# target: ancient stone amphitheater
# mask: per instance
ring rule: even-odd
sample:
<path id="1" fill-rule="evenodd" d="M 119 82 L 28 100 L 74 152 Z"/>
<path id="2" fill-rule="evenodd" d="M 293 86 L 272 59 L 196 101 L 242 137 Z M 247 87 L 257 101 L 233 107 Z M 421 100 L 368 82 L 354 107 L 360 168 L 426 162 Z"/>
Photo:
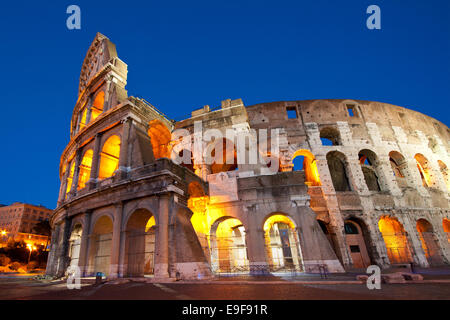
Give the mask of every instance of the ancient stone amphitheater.
<path id="1" fill-rule="evenodd" d="M 57 206 L 51 219 L 53 231 L 47 273 L 62 277 L 70 266 L 77 266 L 83 277 L 101 272 L 110 278 L 123 277 L 142 277 L 194 279 L 223 274 L 322 272 L 342 272 L 375 264 L 385 268 L 408 264 L 424 267 L 448 264 L 450 258 L 449 157 L 450 130 L 441 122 L 417 112 L 385 103 L 355 100 L 318 100 L 273 102 L 247 106 L 240 99 L 223 101 L 220 107 L 211 109 L 208 105 L 195 111 L 185 120 L 173 121 L 143 99 L 128 96 L 126 91 L 127 65 L 119 59 L 114 44 L 103 35 L 97 34 L 82 65 L 78 99 L 72 115 L 70 141 L 61 156 L 60 167 L 61 186 Z M 253 131 L 260 132 L 267 131 L 270 146 L 276 133 L 278 149 L 264 152 L 262 157 L 271 161 L 252 164 L 238 160 L 237 139 Z M 206 131 L 227 137 L 207 140 L 194 129 L 199 122 Z M 244 153 L 262 142 L 250 137 L 244 147 Z M 182 129 L 187 132 L 182 141 L 171 134 Z M 190 161 L 177 164 L 173 155 L 187 157 Z M 185 147 L 192 142 L 198 142 L 203 151 Z M 232 160 L 222 163 L 216 153 Z"/>

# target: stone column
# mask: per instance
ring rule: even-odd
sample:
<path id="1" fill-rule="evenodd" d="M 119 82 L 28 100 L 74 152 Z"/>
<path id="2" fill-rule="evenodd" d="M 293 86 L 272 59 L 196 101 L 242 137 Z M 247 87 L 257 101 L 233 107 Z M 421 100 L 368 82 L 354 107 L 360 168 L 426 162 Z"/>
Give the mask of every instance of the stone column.
<path id="1" fill-rule="evenodd" d="M 110 269 L 109 278 L 113 279 L 119 277 L 119 256 L 120 252 L 121 234 L 122 217 L 123 209 L 123 204 L 124 203 L 120 202 L 115 205 L 115 210 L 113 226 L 113 231 L 111 249 L 111 254 Z"/>
<path id="2" fill-rule="evenodd" d="M 68 251 L 68 242 L 70 234 L 71 221 L 66 217 L 60 225 L 59 240 L 57 244 L 58 247 L 56 251 L 56 258 L 57 262 L 56 269 L 56 277 L 60 277 L 64 276 L 67 266 L 68 259 L 67 255 Z"/>
<path id="3" fill-rule="evenodd" d="M 56 264 L 57 262 L 56 257 L 56 253 L 59 236 L 60 230 L 60 225 L 57 225 L 53 228 L 52 233 L 51 241 L 50 245 L 50 249 L 47 262 L 46 271 L 46 275 L 54 276 L 56 271 Z"/>
<path id="4" fill-rule="evenodd" d="M 169 226 L 169 203 L 171 199 L 170 194 L 164 194 L 159 196 L 159 202 L 158 225 L 156 242 L 155 255 L 155 278 L 168 278 L 169 276 L 168 270 L 169 264 L 169 234 L 168 230 Z"/>
<path id="5" fill-rule="evenodd" d="M 125 272 L 127 271 L 125 267 L 125 260 L 126 242 L 127 234 L 126 230 L 122 230 L 124 231 L 121 231 L 120 245 L 119 252 L 119 260 L 118 273 L 118 277 L 123 277 L 125 276 Z"/>
<path id="6" fill-rule="evenodd" d="M 265 236 L 264 231 L 261 226 L 255 225 L 249 225 L 245 233 L 245 238 L 247 249 L 247 256 L 249 261 L 250 271 L 251 274 L 258 274 L 265 273 L 269 272 L 269 266 L 266 255 Z"/>
<path id="7" fill-rule="evenodd" d="M 427 189 L 423 186 L 422 181 L 417 164 L 417 163 L 413 156 L 412 159 L 410 157 L 407 161 L 409 172 L 411 173 L 412 183 L 412 187 L 416 188 L 421 196 L 429 197 L 429 193 Z"/>
<path id="8" fill-rule="evenodd" d="M 89 190 L 95 189 L 97 184 L 99 168 L 100 164 L 100 157 L 101 149 L 100 151 L 102 137 L 102 133 L 97 133 L 95 137 L 93 155 L 92 166 L 90 174 L 90 178 L 88 182 L 88 186 Z"/>
<path id="9" fill-rule="evenodd" d="M 392 169 L 389 159 L 389 156 L 383 155 L 378 155 L 379 160 L 378 162 L 378 166 L 380 170 L 376 170 L 378 175 L 379 173 L 380 187 L 383 188 L 382 183 L 383 181 L 385 184 L 385 189 L 389 190 L 394 196 L 401 196 L 402 193 L 397 183 L 397 180 Z"/>
<path id="10" fill-rule="evenodd" d="M 90 224 L 92 212 L 88 211 L 83 214 L 83 228 L 80 247 L 80 252 L 78 265 L 80 269 L 80 274 L 81 276 L 85 276 L 87 275 L 88 263 L 88 254 L 89 242 L 90 228 Z"/>
<path id="11" fill-rule="evenodd" d="M 128 151 L 129 147 L 129 136 L 130 130 L 132 123 L 132 118 L 128 118 L 122 121 L 123 125 L 123 129 L 121 143 L 119 161 L 119 166 L 117 174 L 118 175 L 120 179 L 126 179 L 129 169 L 128 157 L 129 157 Z"/>
<path id="12" fill-rule="evenodd" d="M 397 214 L 396 217 L 398 217 L 399 222 L 403 225 L 403 227 L 407 234 L 407 238 L 410 249 L 414 262 L 422 267 L 429 267 L 428 261 L 425 255 L 419 235 L 415 226 L 415 222 L 411 223 L 410 219 L 402 214 Z M 409 216 L 414 216 L 412 212 L 407 212 Z"/>
<path id="13" fill-rule="evenodd" d="M 110 101 L 111 92 L 110 94 L 111 88 L 111 78 L 113 77 L 108 77 L 106 82 L 106 86 L 104 99 L 103 112 L 107 111 L 109 107 Z"/>
<path id="14" fill-rule="evenodd" d="M 319 154 L 316 157 L 316 162 L 322 185 L 322 191 L 324 199 L 327 205 L 330 222 L 329 223 L 331 239 L 333 241 L 335 253 L 340 260 L 344 267 L 348 267 L 352 265 L 351 255 L 348 253 L 344 229 L 344 220 L 341 213 L 337 197 L 333 185 L 330 171 L 329 170 L 328 163 L 325 155 Z M 349 181 L 350 185 L 351 181 Z"/>

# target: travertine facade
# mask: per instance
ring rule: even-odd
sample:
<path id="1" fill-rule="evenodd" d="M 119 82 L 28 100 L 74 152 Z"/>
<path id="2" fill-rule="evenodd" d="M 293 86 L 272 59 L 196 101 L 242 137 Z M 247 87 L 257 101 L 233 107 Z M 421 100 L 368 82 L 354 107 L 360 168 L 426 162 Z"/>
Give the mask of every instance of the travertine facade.
<path id="1" fill-rule="evenodd" d="M 423 266 L 446 264 L 450 260 L 449 157 L 450 130 L 440 122 L 417 112 L 384 103 L 354 100 L 319 100 L 274 102 L 244 107 L 242 100 L 224 100 L 220 108 L 212 110 L 207 106 L 192 112 L 191 118 L 178 122 L 172 121 L 143 99 L 128 97 L 126 92 L 127 66 L 118 57 L 114 45 L 99 33 L 91 46 L 83 64 L 80 80 L 79 97 L 72 116 L 70 141 L 60 158 L 61 188 L 57 207 L 51 220 L 54 229 L 47 273 L 62 276 L 70 265 L 79 266 L 83 276 L 102 272 L 111 278 L 152 275 L 156 278 L 201 278 L 224 272 L 318 272 L 324 268 L 331 272 L 341 272 L 350 268 L 364 268 L 371 264 L 387 267 L 393 264 L 413 263 Z M 264 152 L 260 139 L 249 138 L 243 148 L 246 155 L 256 146 L 261 157 L 272 159 L 270 163 L 251 163 L 239 160 L 239 137 L 247 136 L 254 130 L 268 132 L 270 146 L 275 137 L 273 129 L 278 129 L 278 150 Z M 174 155 L 191 157 L 194 162 L 174 163 Z M 221 164 L 217 156 L 223 145 L 228 162 Z M 201 135 L 208 131 L 216 138 L 221 134 L 226 138 L 206 139 Z M 184 139 L 170 136 L 185 129 Z M 203 150 L 188 147 L 192 143 L 202 146 Z M 201 133 L 195 129 L 198 122 L 203 127 Z M 299 167 L 293 165 L 300 158 Z M 208 156 L 216 161 L 207 162 Z"/>

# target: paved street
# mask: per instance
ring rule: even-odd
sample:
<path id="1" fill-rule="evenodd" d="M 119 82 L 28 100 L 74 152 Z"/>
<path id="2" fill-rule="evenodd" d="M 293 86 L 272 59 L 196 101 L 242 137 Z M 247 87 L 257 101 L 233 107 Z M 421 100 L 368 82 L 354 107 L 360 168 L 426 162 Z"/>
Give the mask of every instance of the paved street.
<path id="1" fill-rule="evenodd" d="M 41 299 L 45 300 L 52 299 L 81 299 L 85 300 L 98 299 L 138 299 L 161 300 L 171 299 L 186 300 L 190 299 L 197 300 L 269 300 L 274 299 L 278 300 L 327 299 L 357 300 L 376 299 L 400 300 L 405 299 L 443 299 L 450 300 L 450 283 L 398 284 L 383 284 L 381 290 L 368 290 L 365 285 L 357 284 L 302 284 L 285 282 L 285 284 L 264 282 L 241 284 L 223 282 L 207 284 L 181 283 L 174 283 L 162 284 L 139 282 L 131 282 L 120 284 L 105 283 L 97 286 L 83 283 L 81 290 L 69 290 L 64 282 L 60 283 L 41 283 L 36 281 L 24 279 L 9 279 L 1 278 L 0 283 L 0 299 L 17 299 L 30 300 Z"/>

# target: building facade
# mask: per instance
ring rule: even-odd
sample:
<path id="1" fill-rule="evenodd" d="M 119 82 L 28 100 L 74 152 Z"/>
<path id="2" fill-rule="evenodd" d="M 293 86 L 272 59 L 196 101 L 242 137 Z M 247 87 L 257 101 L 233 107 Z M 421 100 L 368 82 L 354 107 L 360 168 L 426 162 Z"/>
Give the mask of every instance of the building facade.
<path id="1" fill-rule="evenodd" d="M 38 246 L 45 247 L 50 239 L 45 235 L 38 235 L 33 229 L 36 224 L 42 221 L 49 220 L 53 211 L 45 207 L 16 202 L 8 206 L 0 206 L 0 240 L 2 245 L 6 245 L 9 240 L 12 239 L 16 241 L 22 241 L 33 246 Z"/>
<path id="2" fill-rule="evenodd" d="M 220 107 L 212 109 L 208 106 L 193 111 L 188 119 L 174 122 L 142 98 L 128 97 L 126 90 L 127 65 L 119 59 L 114 44 L 98 33 L 89 49 L 82 66 L 78 99 L 72 115 L 70 140 L 61 157 L 60 168 L 61 186 L 57 206 L 51 219 L 53 230 L 47 274 L 63 276 L 69 266 L 77 266 L 84 277 L 101 271 L 109 277 L 204 278 L 218 273 L 301 272 L 341 272 L 353 268 L 364 268 L 373 264 L 386 268 L 393 265 L 411 263 L 425 267 L 447 264 L 450 260 L 449 157 L 450 130 L 441 122 L 414 111 L 384 103 L 355 100 L 314 100 L 271 102 L 245 107 L 241 99 L 223 101 Z"/>

